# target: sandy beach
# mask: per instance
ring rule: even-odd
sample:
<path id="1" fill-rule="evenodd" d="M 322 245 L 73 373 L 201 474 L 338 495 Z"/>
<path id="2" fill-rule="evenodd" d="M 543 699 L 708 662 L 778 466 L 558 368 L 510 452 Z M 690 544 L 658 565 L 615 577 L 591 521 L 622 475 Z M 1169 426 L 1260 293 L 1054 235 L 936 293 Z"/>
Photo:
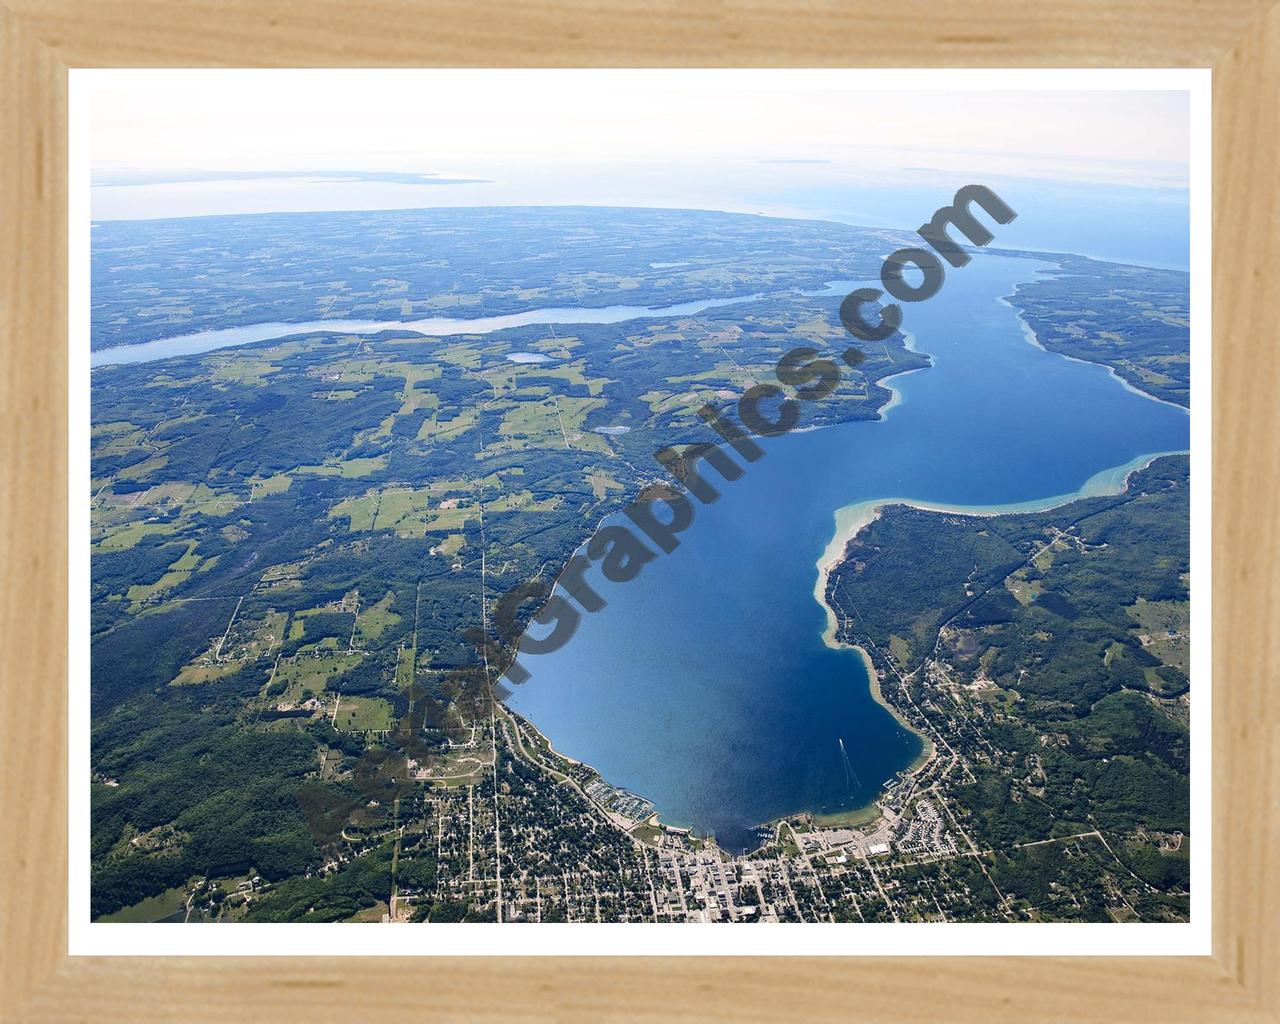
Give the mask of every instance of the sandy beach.
<path id="1" fill-rule="evenodd" d="M 847 505 L 834 512 L 834 534 L 817 562 L 817 577 L 813 595 L 826 612 L 826 623 L 823 633 L 824 644 L 834 649 L 853 649 L 863 659 L 872 696 L 882 706 L 886 708 L 904 728 L 921 738 L 923 746 L 920 754 L 903 773 L 919 771 L 933 756 L 936 747 L 931 739 L 912 725 L 900 712 L 883 698 L 881 680 L 868 651 L 860 645 L 843 643 L 837 638 L 838 620 L 834 609 L 825 598 L 831 573 L 843 559 L 849 542 L 879 517 L 884 509 L 893 505 L 904 505 L 927 511 L 985 517 L 1007 514 L 1043 512 L 1084 498 L 1123 493 L 1131 475 L 1169 452 L 1138 456 L 1130 462 L 1101 472 L 1090 478 L 1080 490 L 1072 494 L 1001 506 L 949 506 L 903 498 L 879 498 Z"/>
<path id="2" fill-rule="evenodd" d="M 979 506 L 945 505 L 901 497 L 877 498 L 845 506 L 835 511 L 833 536 L 817 561 L 817 577 L 813 595 L 826 612 L 827 622 L 822 636 L 829 647 L 842 647 L 835 639 L 837 624 L 835 613 L 826 599 L 830 573 L 843 558 L 848 544 L 867 526 L 876 520 L 885 507 L 902 505 L 926 511 L 958 515 L 988 517 L 1009 514 L 1025 514 L 1043 512 L 1086 498 L 1119 494 L 1123 492 L 1131 475 L 1145 468 L 1158 458 L 1178 452 L 1161 452 L 1139 456 L 1127 463 L 1100 472 L 1092 477 L 1075 493 L 1005 505 Z"/>

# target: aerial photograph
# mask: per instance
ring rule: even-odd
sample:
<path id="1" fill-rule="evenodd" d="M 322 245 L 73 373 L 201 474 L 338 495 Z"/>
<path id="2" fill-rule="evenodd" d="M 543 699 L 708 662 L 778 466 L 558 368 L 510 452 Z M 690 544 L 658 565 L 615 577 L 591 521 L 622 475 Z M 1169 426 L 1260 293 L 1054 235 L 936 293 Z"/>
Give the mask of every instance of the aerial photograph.
<path id="1" fill-rule="evenodd" d="M 872 89 L 832 72 L 460 72 L 110 72 L 87 87 L 86 337 L 81 338 L 88 478 L 72 479 L 72 502 L 87 502 L 85 678 L 71 684 L 88 713 L 87 836 L 88 920 L 97 924 L 756 923 L 1185 923 L 1191 921 L 1191 120 L 1187 91 Z"/>

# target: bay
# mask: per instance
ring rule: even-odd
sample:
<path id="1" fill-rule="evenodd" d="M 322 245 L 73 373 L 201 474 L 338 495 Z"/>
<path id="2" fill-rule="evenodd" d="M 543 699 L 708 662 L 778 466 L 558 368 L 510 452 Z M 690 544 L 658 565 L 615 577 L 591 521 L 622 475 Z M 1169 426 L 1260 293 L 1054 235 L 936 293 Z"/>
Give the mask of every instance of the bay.
<path id="1" fill-rule="evenodd" d="M 551 654 L 520 657 L 530 676 L 507 700 L 565 754 L 595 766 L 608 781 L 653 800 L 665 821 L 713 835 L 730 850 L 753 846 L 753 826 L 799 810 L 832 813 L 863 807 L 920 753 L 921 743 L 872 698 L 861 656 L 826 643 L 827 611 L 814 595 L 819 561 L 831 544 L 842 509 L 890 497 L 981 510 L 1043 508 L 1123 482 L 1123 469 L 1190 444 L 1187 412 L 1128 389 L 1107 368 L 1048 353 L 1032 343 L 1016 311 L 1004 301 L 1017 283 L 1054 269 L 1048 262 L 981 254 L 964 269 L 949 271 L 943 290 L 930 300 L 905 307 L 904 326 L 934 365 L 891 381 L 898 397 L 881 419 L 797 432 L 765 443 L 766 455 L 735 482 L 720 484 L 721 500 L 698 508 L 675 553 L 658 557 L 632 582 L 612 585 L 593 571 L 587 577 L 608 604 L 584 616 L 571 642 Z"/>

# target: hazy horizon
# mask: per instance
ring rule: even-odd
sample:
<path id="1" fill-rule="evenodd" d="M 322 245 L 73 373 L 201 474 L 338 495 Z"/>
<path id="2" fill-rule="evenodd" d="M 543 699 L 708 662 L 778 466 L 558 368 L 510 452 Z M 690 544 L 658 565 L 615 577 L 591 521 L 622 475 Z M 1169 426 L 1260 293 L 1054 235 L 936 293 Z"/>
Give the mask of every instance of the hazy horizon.
<path id="1" fill-rule="evenodd" d="M 97 221 L 236 214 L 509 206 L 613 206 L 709 210 L 912 230 L 965 184 L 977 181 L 1043 209 L 1044 215 L 1020 220 L 1009 232 L 1009 245 L 1185 268 L 1189 227 L 1190 99 L 1183 89 L 940 88 L 937 74 L 918 73 L 921 88 L 886 89 L 865 73 L 830 71 L 526 71 L 440 69 L 423 71 L 93 71 L 84 76 L 91 128 L 92 216 Z M 955 73 L 940 81 L 986 82 L 970 73 Z"/>

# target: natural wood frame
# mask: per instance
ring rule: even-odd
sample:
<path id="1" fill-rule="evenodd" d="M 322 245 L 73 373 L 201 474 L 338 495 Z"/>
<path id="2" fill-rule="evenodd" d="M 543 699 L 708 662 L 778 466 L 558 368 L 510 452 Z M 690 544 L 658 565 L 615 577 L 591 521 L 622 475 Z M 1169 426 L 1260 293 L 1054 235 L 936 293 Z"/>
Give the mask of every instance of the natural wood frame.
<path id="1" fill-rule="evenodd" d="M 4 0 L 0 10 L 0 102 L 4 164 L 0 220 L 0 680 L 6 728 L 0 738 L 0 1005 L 4 1020 L 358 1020 L 376 1008 L 452 1020 L 808 1019 L 1183 1021 L 1280 1021 L 1280 887 L 1276 873 L 1280 818 L 1280 652 L 1271 629 L 1280 600 L 1275 503 L 1280 472 L 1280 359 L 1275 346 L 1280 290 L 1268 277 L 1280 262 L 1280 9 L 1267 0 L 1081 0 L 1049 5 L 1004 0 L 807 2 L 658 0 L 628 9 L 613 0 L 548 0 L 545 6 L 508 7 L 488 0 L 375 0 L 371 2 L 239 0 Z M 188 66 L 610 66 L 1212 66 L 1214 70 L 1214 837 L 1213 956 L 1192 958 L 700 959 L 214 959 L 68 958 L 67 953 L 66 443 L 67 67 Z"/>

